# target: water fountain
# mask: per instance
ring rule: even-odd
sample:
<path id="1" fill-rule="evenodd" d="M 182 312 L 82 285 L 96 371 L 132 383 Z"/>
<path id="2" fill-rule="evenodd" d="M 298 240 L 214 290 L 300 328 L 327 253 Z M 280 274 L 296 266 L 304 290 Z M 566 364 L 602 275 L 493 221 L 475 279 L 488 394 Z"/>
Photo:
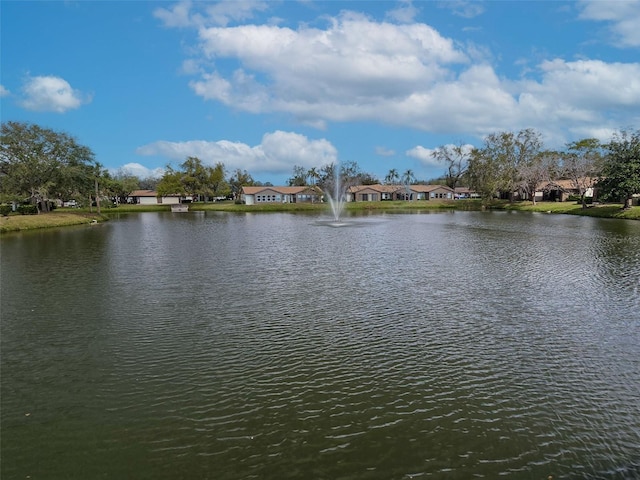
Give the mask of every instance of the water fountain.
<path id="1" fill-rule="evenodd" d="M 340 172 L 338 167 L 336 164 L 334 171 L 334 192 L 333 197 L 328 190 L 325 192 L 332 211 L 333 218 L 333 222 L 330 223 L 331 226 L 343 226 L 347 224 L 341 220 L 341 216 L 344 210 L 346 199 L 346 191 L 341 185 Z"/>

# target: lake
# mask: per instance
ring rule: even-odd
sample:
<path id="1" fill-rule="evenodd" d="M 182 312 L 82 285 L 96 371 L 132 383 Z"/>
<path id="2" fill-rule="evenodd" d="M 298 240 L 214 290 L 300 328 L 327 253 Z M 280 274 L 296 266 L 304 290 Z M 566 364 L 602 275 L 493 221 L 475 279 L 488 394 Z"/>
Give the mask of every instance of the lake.
<path id="1" fill-rule="evenodd" d="M 373 214 L 349 217 L 341 229 L 328 225 L 328 217 L 307 214 L 149 213 L 122 215 L 104 224 L 4 235 L 1 239 L 1 478 L 6 479 L 301 479 L 498 479 L 640 479 L 640 222 L 515 212 L 458 212 Z"/>

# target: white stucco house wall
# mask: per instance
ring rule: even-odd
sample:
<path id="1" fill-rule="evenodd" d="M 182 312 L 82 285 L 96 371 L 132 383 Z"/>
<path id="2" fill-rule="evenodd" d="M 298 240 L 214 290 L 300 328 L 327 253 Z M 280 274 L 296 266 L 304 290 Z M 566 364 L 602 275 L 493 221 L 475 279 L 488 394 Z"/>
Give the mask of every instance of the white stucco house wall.
<path id="1" fill-rule="evenodd" d="M 321 201 L 321 193 L 318 188 L 309 186 L 294 187 L 284 186 L 242 186 L 241 201 L 247 205 L 252 205 L 266 203 L 301 203 L 305 202 L 312 203 L 316 203 Z"/>
<path id="2" fill-rule="evenodd" d="M 181 196 L 177 194 L 173 195 L 159 196 L 156 191 L 150 190 L 134 190 L 128 197 L 129 203 L 144 205 L 173 204 L 180 204 Z"/>

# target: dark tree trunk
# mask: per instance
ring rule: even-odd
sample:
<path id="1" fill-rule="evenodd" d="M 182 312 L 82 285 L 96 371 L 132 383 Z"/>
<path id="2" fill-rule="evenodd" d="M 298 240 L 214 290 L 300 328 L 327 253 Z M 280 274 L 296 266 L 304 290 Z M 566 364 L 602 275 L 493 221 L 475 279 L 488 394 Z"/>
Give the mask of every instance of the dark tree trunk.
<path id="1" fill-rule="evenodd" d="M 99 184 L 97 178 L 95 180 L 96 201 L 97 211 L 98 215 L 102 214 L 101 213 L 101 210 L 99 192 Z"/>

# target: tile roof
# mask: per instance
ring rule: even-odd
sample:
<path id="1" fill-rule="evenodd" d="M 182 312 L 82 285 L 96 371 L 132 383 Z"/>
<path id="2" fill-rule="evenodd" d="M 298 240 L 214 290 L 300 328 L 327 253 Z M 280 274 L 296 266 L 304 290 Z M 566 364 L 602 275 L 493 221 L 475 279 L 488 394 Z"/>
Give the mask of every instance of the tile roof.
<path id="1" fill-rule="evenodd" d="M 300 186 L 296 187 L 282 186 L 243 186 L 242 193 L 246 195 L 254 195 L 269 191 L 282 194 L 298 194 L 310 190 L 320 194 L 321 190 L 315 186 Z M 392 193 L 406 191 L 406 185 L 392 185 L 374 184 L 372 185 L 355 185 L 351 186 L 346 190 L 350 193 L 355 194 L 367 191 L 372 191 L 380 193 Z M 453 192 L 454 190 L 447 186 L 441 185 L 409 185 L 410 191 L 417 192 L 423 192 L 427 193 L 436 190 L 441 189 Z"/>
<path id="2" fill-rule="evenodd" d="M 539 184 L 537 188 L 538 190 L 558 188 L 565 191 L 576 190 L 575 184 L 573 180 L 567 179 L 559 179 L 546 182 Z M 595 185 L 597 179 L 595 178 L 585 177 L 580 179 L 580 183 L 585 186 Z"/>
<path id="3" fill-rule="evenodd" d="M 319 187 L 309 186 L 242 186 L 242 193 L 246 195 L 253 195 L 268 191 L 270 191 L 281 194 L 287 194 L 291 195 L 303 193 L 309 191 L 315 193 L 320 193 Z"/>
<path id="4" fill-rule="evenodd" d="M 399 185 L 387 185 L 376 184 L 372 185 L 355 185 L 348 188 L 349 193 L 358 193 L 367 190 L 372 190 L 376 192 L 383 193 L 391 193 L 395 192 L 404 188 L 403 186 Z"/>
<path id="5" fill-rule="evenodd" d="M 377 184 L 373 185 L 360 185 L 352 186 L 347 190 L 351 193 L 358 193 L 367 190 L 371 190 L 382 193 L 392 193 L 405 191 L 408 186 L 402 185 L 386 185 Z M 444 189 L 453 192 L 453 189 L 442 185 L 420 185 L 409 185 L 409 190 L 415 192 L 430 192 L 439 189 Z"/>
<path id="6" fill-rule="evenodd" d="M 158 195 L 156 191 L 150 190 L 134 190 L 128 195 L 131 197 L 157 197 Z"/>
<path id="7" fill-rule="evenodd" d="M 157 197 L 159 196 L 157 192 L 153 190 L 134 190 L 127 196 L 132 197 Z M 169 194 L 165 195 L 162 196 L 166 197 L 179 197 L 182 195 L 176 194 Z"/>
<path id="8" fill-rule="evenodd" d="M 410 188 L 411 191 L 428 193 L 436 190 L 441 189 L 446 190 L 450 192 L 454 192 L 454 190 L 447 186 L 439 185 L 411 185 Z"/>

